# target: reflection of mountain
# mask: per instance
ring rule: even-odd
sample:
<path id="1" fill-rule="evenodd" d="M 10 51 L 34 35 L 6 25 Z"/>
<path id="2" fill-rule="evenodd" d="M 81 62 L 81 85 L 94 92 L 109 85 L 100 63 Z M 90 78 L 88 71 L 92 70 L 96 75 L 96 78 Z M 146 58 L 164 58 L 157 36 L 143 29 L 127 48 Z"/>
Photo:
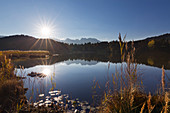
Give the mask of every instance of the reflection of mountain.
<path id="1" fill-rule="evenodd" d="M 72 64 L 76 64 L 87 65 L 95 65 L 99 62 L 95 61 L 91 60 L 92 61 L 81 60 L 77 59 L 79 60 L 70 60 L 70 59 L 66 61 L 63 62 L 66 63 L 68 65 Z"/>
<path id="2" fill-rule="evenodd" d="M 81 63 L 83 65 L 87 64 L 91 65 L 93 64 L 94 66 L 96 62 L 97 65 L 97 62 L 106 62 L 110 61 L 114 63 L 116 63 L 120 62 L 120 57 L 115 55 L 114 58 L 111 58 L 109 55 L 105 54 L 71 54 L 69 55 L 60 55 L 56 57 L 51 57 L 48 59 L 41 58 L 35 59 L 27 59 L 23 60 L 25 59 L 12 60 L 14 64 L 14 66 L 18 66 L 20 65 L 26 67 L 26 68 L 31 67 L 38 65 L 50 65 L 54 64 L 58 62 L 62 62 L 65 61 L 69 64 L 70 63 L 71 63 L 71 61 L 76 61 L 76 60 L 83 61 L 78 63 Z M 70 61 L 70 62 L 67 62 L 69 59 Z M 93 62 L 90 62 L 91 61 Z"/>
<path id="3" fill-rule="evenodd" d="M 113 63 L 119 63 L 121 62 L 120 57 L 119 55 L 115 55 L 103 54 L 73 54 L 71 55 L 61 55 L 57 57 L 51 57 L 48 59 L 35 59 L 17 60 L 13 61 L 14 65 L 18 65 L 17 66 L 21 65 L 27 68 L 30 67 L 32 67 L 36 65 L 51 65 L 60 62 L 64 62 L 69 65 L 69 64 L 73 63 L 78 64 L 78 63 L 82 65 L 94 65 L 98 63 L 99 62 L 107 62 L 109 61 Z M 152 53 L 147 53 L 147 55 L 142 56 L 142 55 L 135 57 L 137 62 L 137 63 L 141 64 L 145 64 L 147 65 L 161 68 L 163 64 L 165 68 L 166 69 L 170 69 L 170 62 L 168 54 L 163 54 L 163 57 L 158 56 L 162 54 L 163 53 L 156 53 L 159 55 L 156 55 Z"/>

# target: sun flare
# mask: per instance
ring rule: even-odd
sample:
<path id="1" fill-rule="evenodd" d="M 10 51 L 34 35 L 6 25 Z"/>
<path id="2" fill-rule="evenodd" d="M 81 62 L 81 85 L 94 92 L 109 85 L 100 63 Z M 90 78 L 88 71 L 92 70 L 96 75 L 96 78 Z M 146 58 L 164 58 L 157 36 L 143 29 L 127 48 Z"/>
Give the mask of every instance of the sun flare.
<path id="1" fill-rule="evenodd" d="M 36 26 L 35 29 L 37 35 L 41 38 L 53 38 L 54 37 L 56 32 L 56 28 L 53 21 L 48 19 L 41 18 L 39 22 L 38 21 L 37 25 L 34 26 Z"/>
<path id="2" fill-rule="evenodd" d="M 51 31 L 51 29 L 47 26 L 42 26 L 42 29 L 41 27 L 40 31 L 42 35 L 42 36 L 49 37 L 50 37 Z"/>

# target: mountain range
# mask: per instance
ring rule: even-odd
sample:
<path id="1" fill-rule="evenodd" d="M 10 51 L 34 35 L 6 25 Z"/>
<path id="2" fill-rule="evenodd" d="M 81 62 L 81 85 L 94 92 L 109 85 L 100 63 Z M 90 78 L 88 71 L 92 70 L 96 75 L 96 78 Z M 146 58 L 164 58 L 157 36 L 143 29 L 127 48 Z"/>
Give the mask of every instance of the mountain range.
<path id="1" fill-rule="evenodd" d="M 99 43 L 100 41 L 98 39 L 94 38 L 88 38 L 74 39 L 66 38 L 65 40 L 61 40 L 57 39 L 55 40 L 57 41 L 69 44 L 79 44 L 92 43 Z"/>
<path id="2" fill-rule="evenodd" d="M 94 42 L 88 43 L 75 45 L 71 44 L 70 45 L 66 43 L 56 41 L 52 39 L 41 39 L 35 38 L 31 36 L 25 35 L 13 35 L 11 36 L 6 36 L 2 38 L 0 38 L 0 50 L 47 50 L 51 52 L 52 53 L 56 53 L 60 54 L 67 53 L 95 53 L 106 54 L 115 53 L 115 54 L 120 52 L 119 43 L 118 41 L 106 42 L 102 42 L 92 43 Z M 166 33 L 168 34 L 159 35 L 161 36 L 150 37 L 142 40 L 134 41 L 134 46 L 136 50 L 139 55 L 146 52 L 151 51 L 149 52 L 159 51 L 167 53 L 169 53 L 170 47 L 170 34 Z M 97 40 L 95 39 L 89 39 L 81 38 L 83 39 L 76 41 L 79 42 L 83 42 L 91 40 Z M 131 42 L 132 41 L 128 42 L 128 46 L 131 47 Z M 67 39 L 67 41 L 68 41 L 72 40 Z"/>

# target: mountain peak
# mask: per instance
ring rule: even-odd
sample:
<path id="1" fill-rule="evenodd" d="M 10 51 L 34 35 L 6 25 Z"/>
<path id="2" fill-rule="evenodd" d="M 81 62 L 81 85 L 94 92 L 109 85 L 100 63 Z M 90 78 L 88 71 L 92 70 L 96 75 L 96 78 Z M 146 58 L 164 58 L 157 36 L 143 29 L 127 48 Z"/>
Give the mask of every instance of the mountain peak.
<path id="1" fill-rule="evenodd" d="M 88 38 L 74 39 L 67 38 L 64 40 L 59 40 L 62 42 L 70 44 L 79 44 L 92 43 L 99 43 L 100 41 L 98 39 L 94 38 Z"/>

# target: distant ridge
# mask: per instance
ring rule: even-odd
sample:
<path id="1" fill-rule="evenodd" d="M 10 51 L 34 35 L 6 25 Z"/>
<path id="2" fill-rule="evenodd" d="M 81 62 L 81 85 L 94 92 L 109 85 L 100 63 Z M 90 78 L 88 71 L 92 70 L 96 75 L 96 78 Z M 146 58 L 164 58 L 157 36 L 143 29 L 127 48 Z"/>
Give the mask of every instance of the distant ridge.
<path id="1" fill-rule="evenodd" d="M 8 36 L 1 38 L 0 39 L 0 50 L 47 50 L 51 52 L 52 53 L 63 53 L 68 51 L 68 44 L 66 44 L 52 40 L 53 39 L 38 39 L 31 36 L 25 35 L 11 35 L 13 36 Z"/>
<path id="2" fill-rule="evenodd" d="M 68 38 L 64 40 L 56 40 L 58 41 L 69 44 L 79 44 L 92 43 L 99 43 L 100 41 L 98 39 L 94 38 L 88 38 L 74 39 L 76 40 Z"/>
<path id="3" fill-rule="evenodd" d="M 149 40 L 153 40 L 151 39 L 158 40 L 156 39 L 160 40 L 158 39 L 170 40 L 170 33 L 167 33 L 163 34 L 155 36 L 151 36 L 143 39 L 137 40 L 136 41 Z"/>
<path id="4" fill-rule="evenodd" d="M 156 40 L 157 39 L 161 39 L 159 38 L 166 40 L 170 40 L 170 33 L 165 33 L 167 34 L 163 34 L 158 36 L 150 37 L 146 38 L 146 40 L 150 40 L 155 39 Z"/>
<path id="5" fill-rule="evenodd" d="M 156 51 L 154 50 L 164 51 L 168 51 L 170 48 L 170 33 L 165 33 L 167 34 L 163 34 L 158 36 L 149 37 L 145 39 L 136 41 L 134 41 L 134 45 L 137 49 L 141 49 L 139 51 L 141 52 L 141 50 L 144 51 L 152 50 Z M 153 47 L 148 47 L 148 45 L 151 40 L 155 41 L 154 42 L 154 43 Z"/>

